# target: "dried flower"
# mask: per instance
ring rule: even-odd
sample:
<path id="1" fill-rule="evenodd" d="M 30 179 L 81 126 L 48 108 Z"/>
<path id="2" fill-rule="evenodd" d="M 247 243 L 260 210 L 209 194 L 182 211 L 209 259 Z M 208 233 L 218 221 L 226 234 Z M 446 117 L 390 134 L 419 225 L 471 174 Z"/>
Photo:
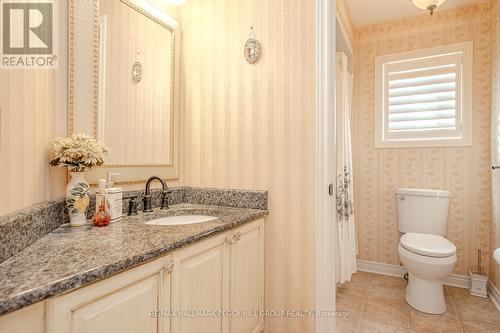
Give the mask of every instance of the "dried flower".
<path id="1" fill-rule="evenodd" d="M 104 164 L 104 153 L 109 152 L 108 148 L 91 137 L 84 134 L 74 134 L 70 137 L 66 138 L 56 138 L 52 144 L 51 151 L 51 159 L 50 164 L 51 166 L 68 167 L 69 171 L 75 172 L 82 172 L 95 166 L 100 166 Z"/>

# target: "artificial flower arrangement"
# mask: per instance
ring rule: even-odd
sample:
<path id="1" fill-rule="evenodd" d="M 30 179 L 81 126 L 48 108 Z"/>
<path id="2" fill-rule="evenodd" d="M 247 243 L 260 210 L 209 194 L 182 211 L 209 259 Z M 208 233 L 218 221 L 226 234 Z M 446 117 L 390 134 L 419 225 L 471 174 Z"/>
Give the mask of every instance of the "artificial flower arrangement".
<path id="1" fill-rule="evenodd" d="M 56 138 L 52 144 L 51 157 L 50 166 L 67 167 L 70 172 L 85 172 L 86 170 L 96 166 L 102 166 L 104 163 L 104 154 L 110 150 L 107 147 L 88 135 L 82 134 L 74 134 L 70 137 L 64 138 Z"/>
<path id="2" fill-rule="evenodd" d="M 102 166 L 104 163 L 104 154 L 110 150 L 107 147 L 90 136 L 83 134 L 74 134 L 70 137 L 64 138 L 56 138 L 53 142 L 51 148 L 51 155 L 50 166 L 67 167 L 71 177 L 66 189 L 66 202 L 70 219 L 70 226 L 81 226 L 86 224 L 86 211 L 89 205 L 90 201 L 88 194 L 89 190 L 89 185 L 85 179 L 84 172 L 96 166 Z"/>

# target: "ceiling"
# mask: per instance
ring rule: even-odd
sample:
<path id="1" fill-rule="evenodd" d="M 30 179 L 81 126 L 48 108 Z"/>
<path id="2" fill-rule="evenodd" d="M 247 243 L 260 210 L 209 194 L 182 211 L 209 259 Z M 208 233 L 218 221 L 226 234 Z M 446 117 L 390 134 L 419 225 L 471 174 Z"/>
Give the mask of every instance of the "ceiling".
<path id="1" fill-rule="evenodd" d="M 373 24 L 407 17 L 416 16 L 423 14 L 423 11 L 415 7 L 410 0 L 346 0 L 347 5 L 352 19 L 352 22 L 355 27 L 359 27 Z M 487 0 L 447 0 L 444 4 L 437 9 L 437 11 L 448 10 L 467 5 L 487 2 Z"/>

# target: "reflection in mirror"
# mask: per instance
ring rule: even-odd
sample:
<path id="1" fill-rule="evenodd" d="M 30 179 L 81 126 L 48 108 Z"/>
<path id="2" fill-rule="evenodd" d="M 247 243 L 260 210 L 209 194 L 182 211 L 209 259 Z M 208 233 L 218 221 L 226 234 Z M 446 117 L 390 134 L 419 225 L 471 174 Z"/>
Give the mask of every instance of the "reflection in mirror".
<path id="1" fill-rule="evenodd" d="M 101 57 L 99 73 L 100 78 L 98 130 L 99 140 L 112 149 L 107 158 L 107 166 L 138 165 L 168 165 L 172 163 L 171 137 L 172 133 L 171 119 L 172 105 L 173 53 L 173 31 L 166 25 L 145 15 L 132 6 L 134 4 L 115 0 L 101 0 L 99 4 L 100 39 L 100 53 Z"/>
<path id="2" fill-rule="evenodd" d="M 180 24 L 162 10 L 145 0 L 70 0 L 69 38 L 68 125 L 69 133 L 84 133 L 92 135 L 111 149 L 104 166 L 91 170 L 87 175 L 88 182 L 94 184 L 108 172 L 120 172 L 118 181 L 128 183 L 143 182 L 155 174 L 167 179 L 178 179 L 179 110 Z"/>

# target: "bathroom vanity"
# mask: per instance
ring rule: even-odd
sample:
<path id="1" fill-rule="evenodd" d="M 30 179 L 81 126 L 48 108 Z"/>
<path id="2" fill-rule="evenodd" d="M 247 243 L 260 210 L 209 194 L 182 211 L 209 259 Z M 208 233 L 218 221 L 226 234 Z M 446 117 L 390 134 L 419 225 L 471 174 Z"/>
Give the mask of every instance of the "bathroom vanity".
<path id="1" fill-rule="evenodd" d="M 91 226 L 70 229 L 66 223 L 0 264 L 0 332 L 246 332 L 259 332 L 263 329 L 264 283 L 264 220 L 267 213 L 267 205 L 261 209 L 241 207 L 241 201 L 235 203 L 236 197 L 242 198 L 242 192 L 228 191 L 226 196 L 230 202 L 221 202 L 221 198 L 195 194 L 197 190 L 184 190 L 193 192 L 191 196 L 183 194 L 184 202 L 175 204 L 167 211 L 156 210 L 129 217 L 102 228 Z M 194 224 L 172 225 L 154 225 L 145 223 L 160 218 L 180 216 L 185 217 L 198 215 L 217 216 L 214 220 Z M 219 205 L 210 204 L 214 199 Z"/>

